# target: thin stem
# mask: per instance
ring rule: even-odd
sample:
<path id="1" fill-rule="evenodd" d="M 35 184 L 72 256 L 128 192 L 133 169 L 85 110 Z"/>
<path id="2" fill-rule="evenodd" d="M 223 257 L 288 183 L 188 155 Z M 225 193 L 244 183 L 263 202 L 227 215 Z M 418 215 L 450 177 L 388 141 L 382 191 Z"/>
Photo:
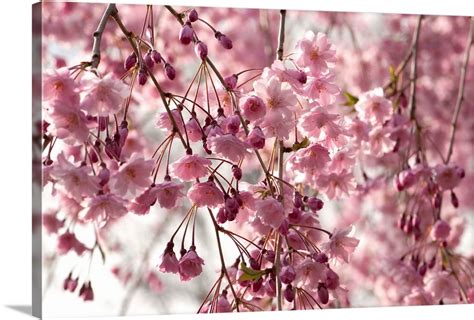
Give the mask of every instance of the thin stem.
<path id="1" fill-rule="evenodd" d="M 455 109 L 452 119 L 451 123 L 451 127 L 449 143 L 447 155 L 445 159 L 445 163 L 449 163 L 453 152 L 453 148 L 457 126 L 458 119 L 464 99 L 465 81 L 466 80 L 467 68 L 469 62 L 470 52 L 474 42 L 474 17 L 471 17 L 471 23 L 465 52 L 463 62 L 462 62 L 458 94 Z"/>
<path id="2" fill-rule="evenodd" d="M 94 38 L 92 52 L 92 57 L 90 65 L 93 69 L 97 68 L 100 62 L 101 57 L 100 48 L 101 43 L 102 35 L 104 31 L 108 20 L 110 16 L 115 14 L 118 12 L 115 4 L 109 4 L 106 9 L 102 17 L 96 30 L 93 35 Z"/>
<path id="3" fill-rule="evenodd" d="M 417 21 L 417 25 L 413 41 L 413 46 L 412 52 L 413 52 L 411 69 L 410 74 L 410 96 L 409 101 L 410 119 L 413 120 L 415 119 L 416 103 L 416 91 L 417 69 L 417 57 L 419 38 L 421 28 L 422 16 L 420 15 Z"/>
<path id="4" fill-rule="evenodd" d="M 282 310 L 282 285 L 280 276 L 281 262 L 281 246 L 282 246 L 280 233 L 276 232 L 275 247 L 275 259 L 274 263 L 276 279 L 277 301 L 277 306 L 278 310 Z M 284 145 L 283 140 L 279 140 L 279 145 L 278 173 L 278 178 L 280 186 L 280 193 L 282 206 L 284 206 L 284 183 L 283 174 L 284 152 Z M 283 50 L 285 35 L 285 30 L 286 10 L 280 10 L 280 19 L 278 48 L 276 54 L 278 60 L 282 60 L 283 56 Z"/>

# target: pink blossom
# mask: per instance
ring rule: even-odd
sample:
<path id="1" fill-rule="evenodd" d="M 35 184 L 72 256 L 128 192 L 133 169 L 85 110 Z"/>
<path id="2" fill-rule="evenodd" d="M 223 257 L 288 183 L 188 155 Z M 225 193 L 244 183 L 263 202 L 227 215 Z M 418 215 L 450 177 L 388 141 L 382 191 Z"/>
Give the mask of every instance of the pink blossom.
<path id="1" fill-rule="evenodd" d="M 280 273 L 280 278 L 283 284 L 288 284 L 294 281 L 296 277 L 296 272 L 293 266 L 292 265 L 282 266 Z"/>
<path id="2" fill-rule="evenodd" d="M 61 229 L 64 225 L 65 220 L 62 220 L 58 219 L 57 214 L 53 212 L 51 213 L 43 213 L 42 218 L 43 226 L 48 234 L 52 234 L 57 233 L 59 229 Z"/>
<path id="3" fill-rule="evenodd" d="M 253 83 L 254 90 L 256 95 L 262 99 L 265 103 L 266 107 L 270 110 L 287 109 L 292 109 L 296 106 L 297 102 L 296 97 L 290 87 L 288 83 L 283 83 L 276 77 L 274 76 L 269 79 L 261 79 Z"/>
<path id="4" fill-rule="evenodd" d="M 380 157 L 387 153 L 392 152 L 395 146 L 396 142 L 390 138 L 390 129 L 385 127 L 376 127 L 372 129 L 369 135 L 369 141 L 365 143 L 367 149 L 366 153 L 370 154 L 372 156 L 376 157 Z"/>
<path id="5" fill-rule="evenodd" d="M 339 120 L 340 116 L 336 114 L 331 114 L 321 107 L 314 107 L 301 115 L 298 124 L 301 131 L 312 141 L 322 143 L 329 146 L 334 145 L 340 145 L 342 141 L 339 140 L 339 136 L 343 133 L 342 127 L 335 122 Z"/>
<path id="6" fill-rule="evenodd" d="M 248 152 L 249 145 L 245 142 L 241 140 L 234 135 L 230 134 L 224 134 L 211 137 L 207 141 L 209 149 L 227 159 L 234 162 L 238 162 L 243 159 Z"/>
<path id="7" fill-rule="evenodd" d="M 359 118 L 365 121 L 368 121 L 373 124 L 382 124 L 391 117 L 393 112 L 392 105 L 391 101 L 385 98 L 382 88 L 377 88 L 373 90 L 360 95 L 358 102 L 355 104 L 355 108 L 358 113 Z"/>
<path id="8" fill-rule="evenodd" d="M 317 177 L 316 184 L 325 192 L 326 196 L 330 199 L 336 198 L 340 198 L 344 194 L 349 195 L 355 188 L 355 184 L 353 174 L 345 169 L 338 173 L 333 172 L 328 174 L 323 174 Z"/>
<path id="9" fill-rule="evenodd" d="M 148 274 L 147 278 L 146 276 L 146 281 L 151 290 L 155 293 L 160 293 L 163 291 L 164 287 L 163 283 L 156 273 L 155 273 L 151 271 Z"/>
<path id="10" fill-rule="evenodd" d="M 145 160 L 136 154 L 135 154 L 124 164 L 120 168 L 110 179 L 109 185 L 112 190 L 122 196 L 125 196 L 129 193 L 135 195 L 142 190 L 151 184 L 150 175 L 152 169 L 154 165 L 154 160 Z"/>
<path id="11" fill-rule="evenodd" d="M 369 139 L 370 125 L 365 122 L 360 120 L 359 118 L 354 118 L 350 124 L 350 126 L 347 130 L 348 135 L 354 139 L 357 143 L 360 143 L 364 141 L 368 141 Z"/>
<path id="12" fill-rule="evenodd" d="M 183 184 L 175 182 L 169 181 L 165 181 L 165 182 L 158 184 L 153 188 L 155 188 L 158 202 L 162 208 L 170 209 L 175 207 L 178 199 L 185 195 L 182 191 L 184 187 Z"/>
<path id="13" fill-rule="evenodd" d="M 243 117 L 247 119 L 252 122 L 260 119 L 265 116 L 266 112 L 266 109 L 264 101 L 259 97 L 254 95 L 251 95 L 251 96 L 244 98 L 241 107 Z"/>
<path id="14" fill-rule="evenodd" d="M 172 249 L 170 250 L 165 250 L 165 251 L 161 257 L 161 261 L 159 265 L 159 270 L 164 273 L 178 273 L 179 269 L 179 264 L 175 254 Z"/>
<path id="15" fill-rule="evenodd" d="M 219 313 L 223 313 L 232 312 L 232 309 L 227 297 L 222 294 L 218 297 L 217 304 L 217 310 L 215 310 Z"/>
<path id="16" fill-rule="evenodd" d="M 102 225 L 110 219 L 114 219 L 119 218 L 125 215 L 128 211 L 125 206 L 126 201 L 111 193 L 101 194 L 84 202 L 85 209 L 81 212 L 81 216 L 82 220 L 87 221 L 94 221 L 101 225 Z"/>
<path id="17" fill-rule="evenodd" d="M 50 107 L 48 111 L 48 117 L 51 122 L 47 130 L 53 135 L 69 144 L 82 143 L 89 137 L 89 129 L 85 114 L 75 106 L 61 100 L 55 100 Z"/>
<path id="18" fill-rule="evenodd" d="M 314 143 L 309 146 L 301 149 L 296 152 L 292 155 L 288 161 L 288 165 L 290 169 L 294 169 L 303 172 L 307 171 L 311 174 L 314 170 L 321 171 L 325 168 L 327 163 L 330 161 L 329 152 L 326 148 L 316 143 Z"/>
<path id="19" fill-rule="evenodd" d="M 59 100 L 66 104 L 73 105 L 77 105 L 79 102 L 78 86 L 76 82 L 70 75 L 70 71 L 66 68 L 61 68 L 48 73 L 43 76 L 43 99 L 47 101 Z"/>
<path id="20" fill-rule="evenodd" d="M 455 277 L 446 271 L 441 271 L 431 277 L 428 280 L 426 287 L 427 292 L 431 293 L 435 301 L 438 301 L 442 299 L 452 300 L 457 301 L 459 298 L 459 292 Z"/>
<path id="21" fill-rule="evenodd" d="M 116 113 L 123 107 L 123 104 L 128 95 L 129 91 L 126 85 L 121 81 L 113 78 L 113 74 L 109 74 L 102 78 L 94 78 L 88 81 L 84 88 L 85 95 L 80 106 L 91 115 L 98 116 L 107 116 L 111 114 Z"/>
<path id="22" fill-rule="evenodd" d="M 314 75 L 318 75 L 322 72 L 327 70 L 329 64 L 335 62 L 335 54 L 336 52 L 333 45 L 329 41 L 326 35 L 322 33 L 315 35 L 312 31 L 308 31 L 304 34 L 304 38 L 297 43 L 296 62 L 300 67 L 308 67 L 311 74 Z"/>
<path id="23" fill-rule="evenodd" d="M 411 293 L 404 297 L 403 302 L 408 305 L 430 305 L 434 303 L 433 299 L 431 295 L 421 288 L 414 288 Z"/>
<path id="24" fill-rule="evenodd" d="M 202 130 L 200 127 L 198 122 L 193 118 L 191 118 L 186 124 L 186 130 L 188 137 L 190 141 L 195 142 L 200 141 L 202 138 Z"/>
<path id="25" fill-rule="evenodd" d="M 260 149 L 264 148 L 265 144 L 265 136 L 263 132 L 260 127 L 254 127 L 250 132 L 246 140 L 248 144 L 252 147 L 256 149 Z"/>
<path id="26" fill-rule="evenodd" d="M 68 231 L 66 231 L 66 232 L 58 237 L 57 244 L 57 251 L 60 255 L 64 255 L 70 251 L 74 251 L 79 256 L 83 254 L 87 249 L 84 244 L 77 239 L 74 233 L 72 233 Z"/>
<path id="27" fill-rule="evenodd" d="M 260 126 L 264 133 L 266 138 L 270 138 L 274 137 L 280 139 L 288 139 L 290 134 L 294 129 L 295 123 L 295 119 L 293 114 L 290 110 L 285 108 L 280 110 L 271 110 L 266 113 L 265 117 L 258 121 L 256 125 Z"/>
<path id="28" fill-rule="evenodd" d="M 431 236 L 434 240 L 438 241 L 442 241 L 446 240 L 449 236 L 451 229 L 450 225 L 446 222 L 443 220 L 437 220 L 433 227 L 431 231 Z"/>
<path id="29" fill-rule="evenodd" d="M 296 275 L 295 284 L 300 287 L 305 286 L 314 290 L 317 289 L 319 281 L 324 281 L 326 268 L 323 264 L 316 262 L 309 258 L 305 258 L 302 262 L 296 265 Z"/>
<path id="30" fill-rule="evenodd" d="M 335 229 L 330 238 L 329 242 L 323 243 L 321 248 L 324 250 L 329 257 L 334 258 L 342 262 L 349 263 L 349 255 L 352 254 L 359 243 L 358 239 L 348 236 L 351 232 L 353 228 L 350 226 L 344 229 L 339 230 Z"/>
<path id="31" fill-rule="evenodd" d="M 187 196 L 196 206 L 201 207 L 205 207 L 205 206 L 209 207 L 214 208 L 220 205 L 224 202 L 224 196 L 222 191 L 217 187 L 213 181 L 206 181 L 208 182 L 197 183 L 192 186 L 188 191 Z"/>
<path id="32" fill-rule="evenodd" d="M 204 265 L 204 260 L 198 256 L 194 249 L 191 249 L 179 259 L 179 269 L 180 279 L 183 281 L 187 281 L 201 274 L 202 270 L 202 265 Z"/>
<path id="33" fill-rule="evenodd" d="M 171 172 L 178 178 L 184 181 L 189 181 L 206 176 L 208 172 L 207 167 L 213 163 L 211 161 L 198 155 L 192 154 L 194 155 L 185 155 L 176 161 L 171 165 Z"/>
<path id="34" fill-rule="evenodd" d="M 97 177 L 90 175 L 90 168 L 86 166 L 77 167 L 66 159 L 63 153 L 60 153 L 57 158 L 57 162 L 50 175 L 55 178 L 57 182 L 62 188 L 63 192 L 78 201 L 82 200 L 82 197 L 95 195 L 100 190 L 99 181 Z"/>
<path id="35" fill-rule="evenodd" d="M 157 127 L 163 130 L 171 133 L 173 130 L 173 123 L 169 116 L 168 112 L 163 112 L 158 114 Z M 177 129 L 182 133 L 184 133 L 184 123 L 179 110 L 175 109 L 171 111 L 172 117 L 177 125 Z"/>
<path id="36" fill-rule="evenodd" d="M 304 95 L 310 98 L 318 101 L 321 106 L 328 106 L 336 102 L 336 97 L 340 92 L 339 87 L 333 83 L 334 79 L 334 73 L 328 73 L 323 76 L 317 78 L 315 77 L 310 77 L 308 78 L 303 90 Z"/>
<path id="37" fill-rule="evenodd" d="M 444 164 L 438 164 L 434 169 L 434 173 L 436 182 L 442 190 L 449 190 L 455 188 L 460 182 L 464 176 L 464 170 L 456 165 Z"/>
<path id="38" fill-rule="evenodd" d="M 259 218 L 262 223 L 275 229 L 279 227 L 285 218 L 284 210 L 282 204 L 278 200 L 269 197 L 265 199 L 257 201 L 255 207 L 256 207 L 256 211 L 255 215 Z"/>

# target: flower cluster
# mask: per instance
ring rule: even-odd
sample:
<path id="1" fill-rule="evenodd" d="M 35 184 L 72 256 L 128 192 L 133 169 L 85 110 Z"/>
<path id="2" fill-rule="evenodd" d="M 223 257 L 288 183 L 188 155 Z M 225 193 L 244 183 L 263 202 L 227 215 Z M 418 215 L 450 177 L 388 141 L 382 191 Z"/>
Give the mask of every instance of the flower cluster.
<path id="1" fill-rule="evenodd" d="M 43 213 L 43 227 L 56 242 L 58 255 L 74 254 L 91 265 L 97 252 L 105 263 L 106 255 L 119 256 L 123 244 L 111 235 L 114 226 L 133 218 L 147 221 L 159 207 L 160 223 L 150 231 L 151 245 L 143 253 L 139 268 L 130 267 L 124 254 L 111 271 L 124 286 L 133 280 L 135 288 L 145 283 L 153 293 L 166 293 L 162 278 L 189 282 L 207 272 L 215 262 L 221 266 L 197 312 L 219 312 L 321 308 L 351 305 L 351 292 L 361 286 L 345 274 L 352 271 L 357 281 L 371 283 L 377 296 L 388 304 L 428 304 L 468 302 L 474 299 L 470 261 L 455 252 L 465 228 L 458 212 L 463 203 L 461 184 L 470 177 L 458 156 L 451 160 L 454 138 L 450 139 L 447 157 L 432 143 L 429 128 L 422 122 L 416 98 L 416 72 L 403 81 L 408 61 L 398 69 L 389 68 L 390 82 L 386 86 L 375 76 L 369 86 L 353 84 L 355 95 L 345 90 L 341 68 L 348 68 L 347 49 L 334 46 L 330 35 L 307 30 L 291 49 L 280 36 L 275 60 L 262 64 L 254 61 L 242 38 L 253 44 L 251 36 L 217 30 L 215 21 L 196 9 L 178 11 L 168 5 L 162 8 L 167 23 L 155 31 L 154 6 L 147 6 L 144 20 L 123 15 L 115 5 L 109 5 L 102 17 L 116 28 L 96 30 L 92 60 L 68 68 L 61 66 L 47 71 L 43 78 L 43 193 L 55 200 L 55 209 Z M 72 292 L 82 283 L 78 296 L 87 302 L 94 299 L 91 273 L 74 266 L 64 282 L 64 290 Z M 100 63 L 100 39 L 109 32 L 125 41 L 116 45 L 123 55 L 118 59 L 107 57 Z M 418 43 L 414 41 L 409 58 L 416 65 Z M 287 16 L 284 10 L 273 18 L 275 26 Z M 209 253 L 202 242 L 216 239 Z M 221 64 L 234 54 L 238 63 Z M 150 262 L 156 247 L 162 256 Z M 227 252 L 233 250 L 234 260 L 227 262 Z M 207 229 L 198 221 L 206 221 L 211 227 Z M 442 204 L 449 198 L 451 209 Z M 279 33 L 287 32 L 282 22 Z M 195 52 L 188 55 L 191 43 Z M 383 221 L 375 220 L 381 212 Z M 206 33 L 210 29 L 215 40 Z M 224 240 L 232 244 L 224 248 Z"/>

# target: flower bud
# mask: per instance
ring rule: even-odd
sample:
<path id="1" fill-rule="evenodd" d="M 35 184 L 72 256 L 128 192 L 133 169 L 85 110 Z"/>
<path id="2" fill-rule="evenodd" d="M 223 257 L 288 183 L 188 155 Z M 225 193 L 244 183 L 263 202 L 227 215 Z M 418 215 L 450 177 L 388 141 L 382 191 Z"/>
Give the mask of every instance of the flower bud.
<path id="1" fill-rule="evenodd" d="M 182 27 L 179 34 L 179 39 L 182 44 L 187 45 L 191 43 L 192 41 L 194 32 L 192 28 L 190 23 L 185 23 Z"/>
<path id="2" fill-rule="evenodd" d="M 188 17 L 188 18 L 190 22 L 194 22 L 198 20 L 198 14 L 196 10 L 197 9 L 193 9 L 189 12 Z"/>
<path id="3" fill-rule="evenodd" d="M 315 259 L 316 262 L 321 263 L 323 264 L 328 262 L 328 257 L 325 253 L 321 252 L 317 254 L 314 259 Z"/>
<path id="4" fill-rule="evenodd" d="M 144 85 L 147 81 L 148 75 L 145 69 L 141 69 L 138 74 L 138 81 L 140 85 Z"/>
<path id="5" fill-rule="evenodd" d="M 314 197 L 312 197 L 308 199 L 307 203 L 309 208 L 314 212 L 318 211 L 322 209 L 324 205 L 324 202 L 318 198 Z"/>
<path id="6" fill-rule="evenodd" d="M 219 42 L 225 49 L 232 49 L 233 45 L 232 46 L 232 41 L 225 35 L 220 32 L 216 32 L 215 35 L 215 37 Z"/>
<path id="7" fill-rule="evenodd" d="M 237 166 L 233 166 L 232 168 L 232 172 L 235 179 L 237 180 L 241 180 L 242 178 L 242 172 L 241 168 L 240 168 Z"/>
<path id="8" fill-rule="evenodd" d="M 85 282 L 87 283 L 84 283 L 79 292 L 79 297 L 83 299 L 85 301 L 93 301 L 94 299 L 94 293 L 91 285 L 90 282 Z"/>
<path id="9" fill-rule="evenodd" d="M 168 63 L 165 63 L 164 69 L 165 67 L 165 73 L 169 80 L 174 80 L 174 79 L 176 76 L 176 72 L 174 68 Z"/>
<path id="10" fill-rule="evenodd" d="M 454 208 L 458 208 L 459 206 L 459 201 L 455 193 L 453 192 L 455 191 L 451 191 L 451 202 Z"/>
<path id="11" fill-rule="evenodd" d="M 151 57 L 153 61 L 157 64 L 161 63 L 162 58 L 160 53 L 156 50 L 154 48 L 151 52 Z"/>
<path id="12" fill-rule="evenodd" d="M 133 52 L 127 57 L 124 63 L 124 67 L 127 71 L 134 67 L 136 65 L 137 61 L 137 57 L 135 53 L 136 52 Z"/>
<path id="13" fill-rule="evenodd" d="M 440 193 L 438 191 L 435 196 L 433 200 L 433 204 L 434 208 L 438 209 L 439 208 L 441 207 L 442 197 Z"/>
<path id="14" fill-rule="evenodd" d="M 231 90 L 235 89 L 237 85 L 238 77 L 236 74 L 232 74 L 232 75 L 225 77 L 224 80 L 227 88 Z"/>
<path id="15" fill-rule="evenodd" d="M 339 278 L 338 274 L 331 269 L 328 269 L 326 273 L 326 278 L 325 285 L 328 289 L 332 290 L 336 290 L 339 286 Z"/>
<path id="16" fill-rule="evenodd" d="M 431 236 L 434 240 L 438 241 L 442 241 L 446 240 L 449 236 L 451 229 L 451 228 L 448 223 L 443 220 L 437 220 L 433 227 L 431 231 Z"/>
<path id="17" fill-rule="evenodd" d="M 152 58 L 151 50 L 149 50 L 145 55 L 143 59 L 143 61 L 145 64 L 147 68 L 151 70 L 154 66 L 154 60 Z"/>
<path id="18" fill-rule="evenodd" d="M 329 300 L 329 294 L 327 289 L 325 285 L 321 283 L 318 286 L 317 294 L 319 299 L 322 304 L 327 304 Z"/>
<path id="19" fill-rule="evenodd" d="M 223 207 L 222 207 L 218 210 L 217 217 L 217 222 L 221 224 L 227 222 L 227 216 L 226 209 Z"/>
<path id="20" fill-rule="evenodd" d="M 289 265 L 285 266 L 283 266 L 280 271 L 280 278 L 281 282 L 285 284 L 289 284 L 295 280 L 296 276 L 296 272 L 293 266 Z"/>
<path id="21" fill-rule="evenodd" d="M 207 46 L 204 42 L 200 41 L 199 41 L 195 44 L 195 48 L 194 49 L 197 56 L 202 60 L 206 60 L 208 54 L 208 50 Z"/>
<path id="22" fill-rule="evenodd" d="M 256 149 L 260 149 L 264 148 L 265 144 L 265 137 L 263 131 L 258 127 L 254 127 L 247 137 L 247 141 L 252 147 Z"/>
<path id="23" fill-rule="evenodd" d="M 284 291 L 284 298 L 289 302 L 290 302 L 294 301 L 295 295 L 294 289 L 293 289 L 292 285 L 287 285 Z"/>

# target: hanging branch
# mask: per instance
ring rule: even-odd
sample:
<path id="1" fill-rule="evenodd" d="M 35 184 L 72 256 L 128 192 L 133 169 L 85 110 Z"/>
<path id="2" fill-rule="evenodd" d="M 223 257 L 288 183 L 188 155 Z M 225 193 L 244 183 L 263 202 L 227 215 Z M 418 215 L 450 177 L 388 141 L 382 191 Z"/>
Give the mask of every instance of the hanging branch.
<path id="1" fill-rule="evenodd" d="M 464 99 L 465 84 L 467 71 L 467 67 L 469 62 L 470 52 L 474 42 L 474 17 L 471 17 L 471 22 L 470 29 L 467 41 L 466 50 L 464 54 L 464 57 L 461 68 L 458 94 L 455 108 L 451 123 L 450 137 L 447 155 L 445 159 L 445 163 L 449 163 L 453 152 L 453 148 L 457 126 L 458 119 Z"/>
<path id="2" fill-rule="evenodd" d="M 412 54 L 412 61 L 410 75 L 410 96 L 409 101 L 410 119 L 415 121 L 416 101 L 416 88 L 417 72 L 418 48 L 419 38 L 423 16 L 418 17 L 416 29 L 413 41 Z"/>
<path id="3" fill-rule="evenodd" d="M 90 63 L 91 68 L 96 69 L 100 62 L 101 58 L 100 47 L 103 33 L 105 29 L 108 20 L 110 16 L 117 14 L 118 11 L 115 4 L 109 4 L 106 9 L 102 17 L 96 30 L 93 35 L 94 38 L 92 52 L 92 58 Z"/>
<path id="4" fill-rule="evenodd" d="M 275 254 L 275 261 L 274 263 L 276 279 L 277 301 L 277 306 L 278 310 L 282 310 L 282 286 L 280 277 L 281 261 L 280 257 L 281 253 L 281 238 L 280 234 L 277 231 L 276 234 L 275 247 L 276 247 Z M 286 10 L 280 10 L 280 21 L 278 41 L 278 48 L 276 54 L 277 60 L 282 60 L 283 56 L 283 50 L 285 35 L 285 28 Z M 282 206 L 284 206 L 284 191 L 283 174 L 284 152 L 284 144 L 282 139 L 279 142 L 278 173 L 278 177 L 280 185 L 280 193 Z"/>

